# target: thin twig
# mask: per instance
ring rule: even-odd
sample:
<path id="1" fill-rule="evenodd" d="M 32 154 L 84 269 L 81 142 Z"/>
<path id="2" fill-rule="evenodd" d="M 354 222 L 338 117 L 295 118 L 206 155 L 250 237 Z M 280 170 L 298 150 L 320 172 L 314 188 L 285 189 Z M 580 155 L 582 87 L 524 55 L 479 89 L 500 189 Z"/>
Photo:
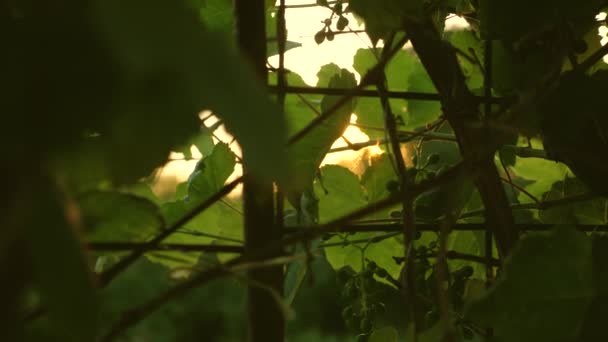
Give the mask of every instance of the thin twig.
<path id="1" fill-rule="evenodd" d="M 531 203 L 519 203 L 511 204 L 510 207 L 511 209 L 524 210 L 530 209 L 531 210 L 545 210 L 553 207 L 575 203 L 589 200 L 593 199 L 597 197 L 597 195 L 590 193 L 584 193 L 553 200 L 549 200 Z M 485 211 L 483 208 L 479 210 L 475 210 L 463 213 L 460 217 L 460 219 L 476 216 L 483 215 Z"/>
<path id="2" fill-rule="evenodd" d="M 528 197 L 534 201 L 535 203 L 539 203 L 541 201 L 523 187 L 518 185 L 514 183 L 512 179 L 506 179 L 501 177 L 501 180 L 506 183 L 513 187 L 515 189 L 523 193 Z M 508 173 L 507 171 L 507 175 L 509 175 Z"/>
<path id="3" fill-rule="evenodd" d="M 170 243 L 163 244 L 152 246 L 147 243 L 119 242 L 91 242 L 86 244 L 86 249 L 91 251 L 102 252 L 111 252 L 130 251 L 143 249 L 147 252 L 154 251 L 170 251 L 193 252 L 230 253 L 243 253 L 243 247 L 236 245 L 225 245 L 203 244 L 192 244 Z"/>
<path id="4" fill-rule="evenodd" d="M 378 91 L 373 89 L 363 89 L 368 86 L 369 86 L 371 81 L 367 80 L 364 85 L 365 76 L 360 84 L 357 88 L 331 88 L 317 87 L 295 86 L 289 86 L 284 89 L 288 93 L 312 94 L 321 95 L 330 95 L 343 96 L 347 97 L 339 100 L 345 102 L 349 100 L 353 97 L 378 97 L 379 95 Z M 387 91 L 387 96 L 392 99 L 400 99 L 424 101 L 440 101 L 439 95 L 434 93 L 403 91 Z M 491 97 L 489 100 L 492 104 L 501 104 L 506 100 L 500 97 Z M 476 100 L 480 103 L 487 101 L 483 96 L 475 96 Z M 271 85 L 268 88 L 271 93 L 277 92 L 277 86 Z M 379 64 L 369 71 L 375 71 Z M 328 115 L 324 113 L 323 115 Z"/>
<path id="5" fill-rule="evenodd" d="M 421 321 L 418 316 L 417 309 L 415 262 L 413 257 L 414 244 L 416 232 L 413 204 L 413 199 L 404 195 L 401 203 L 402 207 L 402 220 L 404 240 L 404 254 L 406 258 L 404 282 L 404 290 L 406 295 L 409 311 L 413 322 L 414 338 L 416 342 L 416 336 L 418 331 L 421 327 Z M 412 181 L 408 176 L 404 159 L 401 151 L 401 147 L 397 130 L 397 125 L 389 103 L 386 86 L 386 77 L 383 70 L 382 76 L 376 84 L 380 97 L 381 104 L 383 109 L 385 126 L 393 156 L 397 175 L 399 176 L 401 194 L 408 194 L 410 185 Z M 388 48 L 383 49 L 382 59 L 386 58 L 385 54 Z M 392 38 L 388 40 L 387 46 L 391 46 Z"/>

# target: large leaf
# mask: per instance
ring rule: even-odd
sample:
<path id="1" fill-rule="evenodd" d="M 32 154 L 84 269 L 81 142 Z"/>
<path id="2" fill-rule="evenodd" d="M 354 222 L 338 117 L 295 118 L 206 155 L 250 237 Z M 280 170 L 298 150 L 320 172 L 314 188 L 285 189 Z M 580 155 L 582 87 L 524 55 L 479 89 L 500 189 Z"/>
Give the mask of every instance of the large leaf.
<path id="1" fill-rule="evenodd" d="M 361 178 L 361 184 L 366 191 L 367 199 L 369 203 L 373 203 L 383 199 L 389 196 L 388 184 L 397 180 L 398 178 L 395 173 L 393 165 L 387 152 L 379 155 L 370 156 L 370 164 L 365 170 Z M 402 207 L 399 204 L 376 212 L 365 217 L 369 219 L 385 219 L 390 217 L 390 213 L 396 209 Z"/>
<path id="2" fill-rule="evenodd" d="M 64 201 L 56 189 L 52 186 L 40 188 L 31 209 L 35 215 L 27 226 L 26 233 L 33 268 L 35 284 L 41 295 L 42 301 L 49 312 L 50 317 L 59 331 L 71 341 L 78 342 L 95 341 L 98 323 L 98 309 L 99 305 L 91 271 L 82 249 L 75 229 L 78 224 L 78 210 L 74 203 Z"/>
<path id="3" fill-rule="evenodd" d="M 384 128 L 384 116 L 381 104 L 379 98 L 371 98 L 365 97 L 358 99 L 355 111 L 357 118 L 357 124 L 362 125 L 361 130 L 365 133 L 372 139 L 380 139 L 385 137 Z M 399 51 L 385 67 L 387 80 L 388 89 L 392 91 L 407 91 L 410 84 L 408 77 L 411 73 L 418 62 L 416 58 L 411 52 L 405 51 Z M 353 61 L 353 67 L 362 77 L 378 63 L 378 59 L 379 50 L 375 49 L 359 49 L 355 55 Z M 407 109 L 408 101 L 399 99 L 390 99 L 389 103 L 393 114 L 400 118 L 403 123 L 410 126 L 410 117 Z"/>
<path id="4" fill-rule="evenodd" d="M 364 206 L 367 202 L 363 189 L 360 184 L 358 177 L 346 168 L 338 165 L 326 165 L 320 169 L 321 179 L 315 183 L 315 193 L 319 200 L 319 218 L 321 223 L 325 223 L 349 213 L 354 210 Z"/>
<path id="5" fill-rule="evenodd" d="M 588 306 L 595 294 L 593 276 L 592 243 L 585 235 L 570 228 L 562 228 L 550 232 L 540 233 L 530 233 L 522 238 L 505 263 L 504 268 L 494 286 L 478 301 L 471 303 L 468 309 L 467 317 L 484 326 L 493 327 L 495 335 L 505 341 L 563 341 L 575 338 L 579 333 Z"/>
<path id="6" fill-rule="evenodd" d="M 344 167 L 333 165 L 326 165 L 321 170 L 324 189 L 317 181 L 315 189 L 319 200 L 319 212 L 320 222 L 326 222 L 339 217 L 366 205 L 368 201 L 356 175 Z M 335 270 L 348 265 L 355 270 L 360 270 L 362 259 L 361 248 L 367 245 L 373 238 L 383 234 L 379 233 L 358 233 L 348 236 L 348 240 L 363 240 L 363 242 L 325 248 L 326 258 Z M 401 267 L 395 263 L 393 257 L 403 255 L 403 244 L 394 238 L 388 238 L 378 242 L 370 243 L 365 252 L 366 257 L 377 262 L 380 266 L 385 268 L 393 277 L 398 278 Z M 331 243 L 338 243 L 342 241 L 343 236 L 334 236 L 326 242 Z"/>
<path id="7" fill-rule="evenodd" d="M 240 143 L 246 156 L 255 156 L 249 164 L 249 172 L 259 177 L 276 178 L 281 177 L 283 170 L 284 120 L 276 106 L 272 103 L 248 66 L 233 49 L 228 48 L 219 35 L 205 31 L 195 13 L 179 2 L 163 0 L 144 1 L 138 0 L 126 4 L 119 1 L 98 1 L 95 8 L 100 32 L 109 47 L 116 62 L 125 73 L 124 80 L 116 92 L 121 95 L 113 102 L 112 111 L 120 114 L 105 136 L 110 137 L 109 155 L 120 170 L 114 171 L 129 180 L 151 170 L 165 159 L 171 147 L 181 142 L 196 132 L 198 125 L 198 111 L 209 108 L 224 121 L 226 127 Z M 172 125 L 166 125 L 166 121 L 170 116 Z M 255 134 L 250 128 L 254 126 L 258 128 Z"/>
<path id="8" fill-rule="evenodd" d="M 87 239 L 91 242 L 101 242 L 105 241 L 120 242 L 143 242 L 160 232 L 164 227 L 164 221 L 159 209 L 155 204 L 144 198 L 119 192 L 101 191 L 92 191 L 79 197 L 78 202 L 87 232 Z"/>
<path id="9" fill-rule="evenodd" d="M 311 132 L 288 148 L 289 160 L 289 178 L 286 183 L 287 197 L 294 207 L 299 207 L 300 197 L 304 190 L 312 186 L 314 176 L 321 162 L 332 145 L 344 132 L 349 124 L 355 101 L 351 99 L 341 106 L 326 120 L 314 128 Z M 345 69 L 340 69 L 334 65 L 335 73 L 329 81 L 329 88 L 352 88 L 356 86 L 356 81 L 354 75 Z M 294 113 L 288 113 L 289 131 L 295 133 L 315 118 L 313 114 L 306 117 L 296 116 L 298 112 Z M 341 96 L 325 96 L 321 101 L 321 109 L 324 113 L 334 106 Z"/>

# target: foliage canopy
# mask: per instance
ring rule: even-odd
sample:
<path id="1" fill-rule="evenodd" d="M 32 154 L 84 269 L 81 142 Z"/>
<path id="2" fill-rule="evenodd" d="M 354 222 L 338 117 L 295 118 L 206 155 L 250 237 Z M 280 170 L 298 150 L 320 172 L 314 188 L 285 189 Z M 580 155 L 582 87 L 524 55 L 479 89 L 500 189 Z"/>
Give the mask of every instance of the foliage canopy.
<path id="1" fill-rule="evenodd" d="M 281 1 L 258 1 L 265 27 L 238 27 L 231 0 L 36 1 L 16 0 L 0 4 L 0 39 L 3 43 L 0 86 L 5 130 L 0 139 L 6 153 L 0 173 L 6 184 L 0 204 L 0 339 L 4 341 L 145 341 L 244 340 L 245 287 L 258 287 L 268 290 L 287 322 L 287 336 L 294 341 L 516 341 L 583 342 L 608 340 L 603 318 L 608 314 L 608 120 L 603 97 L 608 89 L 608 69 L 602 59 L 608 52 L 597 31 L 606 24 L 598 15 L 608 5 L 607 1 L 410 0 L 319 0 L 314 4 L 328 11 L 321 30 L 312 22 L 310 40 L 329 45 L 343 34 L 356 34 L 348 25 L 361 20 L 373 46 L 358 50 L 351 62 L 357 75 L 333 63 L 320 68 L 315 88 L 281 65 L 268 68 L 269 85 L 262 85 L 233 38 L 235 30 L 266 32 L 266 55 L 282 55 L 299 44 L 286 40 Z M 243 198 L 230 193 L 240 181 L 229 178 L 241 163 L 253 181 L 274 182 L 276 198 L 270 210 L 282 232 L 278 238 L 252 250 L 244 227 L 252 212 L 242 211 Z M 351 122 L 351 113 L 370 141 L 347 146 L 354 150 L 378 144 L 383 153 L 363 155 L 359 171 L 340 165 L 320 165 Z M 152 189 L 172 150 L 192 160 L 192 145 L 203 155 L 187 180 L 161 196 Z M 250 270 L 271 264 L 284 265 L 284 293 L 275 292 L 273 285 L 248 278 Z M 222 124 L 248 157 L 213 136 Z M 466 18 L 467 28 L 445 30 L 447 16 Z M 278 246 L 286 253 L 267 260 L 264 251 Z M 208 125 L 210 111 L 220 120 Z M 270 227 L 254 226 L 259 234 Z"/>

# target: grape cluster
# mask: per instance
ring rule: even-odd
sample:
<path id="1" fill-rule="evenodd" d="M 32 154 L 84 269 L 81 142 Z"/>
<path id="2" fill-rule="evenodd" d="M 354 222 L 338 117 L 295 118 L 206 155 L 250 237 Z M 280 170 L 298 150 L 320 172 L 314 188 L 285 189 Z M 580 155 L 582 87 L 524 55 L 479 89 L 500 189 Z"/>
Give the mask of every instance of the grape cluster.
<path id="1" fill-rule="evenodd" d="M 342 316 L 347 327 L 352 331 L 357 334 L 357 341 L 366 341 L 386 311 L 386 306 L 380 299 L 378 295 L 381 290 L 380 284 L 374 279 L 374 275 L 381 278 L 390 278 L 390 276 L 384 268 L 380 267 L 374 262 L 368 260 L 363 270 L 358 273 L 354 272 L 351 267 L 344 267 L 338 270 L 338 280 L 342 287 L 342 296 L 343 304 Z"/>
<path id="2" fill-rule="evenodd" d="M 316 43 L 319 44 L 323 43 L 326 39 L 329 41 L 333 41 L 335 37 L 335 32 L 331 28 L 332 21 L 335 15 L 337 16 L 336 29 L 338 31 L 343 31 L 348 26 L 349 20 L 343 15 L 348 11 L 344 9 L 342 1 L 337 1 L 332 7 L 327 0 L 317 0 L 317 4 L 324 7 L 328 8 L 332 10 L 331 16 L 323 21 L 323 28 L 316 33 L 314 37 Z"/>

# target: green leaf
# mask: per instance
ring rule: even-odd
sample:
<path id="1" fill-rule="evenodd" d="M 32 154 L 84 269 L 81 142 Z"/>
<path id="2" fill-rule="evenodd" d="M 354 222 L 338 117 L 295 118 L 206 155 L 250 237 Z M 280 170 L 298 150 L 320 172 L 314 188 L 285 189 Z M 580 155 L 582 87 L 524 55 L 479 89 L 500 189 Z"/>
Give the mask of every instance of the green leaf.
<path id="1" fill-rule="evenodd" d="M 288 148 L 289 162 L 289 178 L 284 185 L 288 199 L 293 206 L 297 208 L 303 191 L 312 186 L 314 176 L 320 164 L 333 143 L 343 134 L 350 122 L 350 118 L 355 104 L 355 100 L 350 100 L 343 105 L 326 120 L 315 128 L 308 134 Z M 328 83 L 330 88 L 352 88 L 356 86 L 354 75 L 345 69 L 341 69 L 339 73 L 334 74 Z M 301 111 L 287 112 L 289 124 L 289 131 L 294 133 L 306 125 L 314 118 L 314 113 L 306 116 L 299 115 Z M 323 113 L 328 110 L 339 100 L 340 96 L 324 96 L 321 101 L 321 109 Z"/>
<path id="2" fill-rule="evenodd" d="M 407 109 L 409 114 L 407 122 L 407 126 L 411 128 L 419 127 L 431 122 L 438 118 L 441 112 L 441 104 L 437 101 L 431 101 L 409 100 Z M 408 82 L 409 86 L 407 90 L 415 92 L 437 93 L 434 85 L 421 62 L 417 62 L 414 66 L 413 70 L 410 72 Z"/>
<path id="3" fill-rule="evenodd" d="M 526 190 L 536 197 L 541 197 L 543 193 L 551 189 L 553 184 L 558 181 L 563 180 L 568 170 L 565 165 L 548 160 L 537 158 L 521 158 L 517 157 L 515 165 L 513 169 L 516 174 L 521 177 L 527 179 L 535 181 L 526 187 Z M 527 200 L 520 196 L 520 200 L 527 201 Z"/>
<path id="4" fill-rule="evenodd" d="M 399 51 L 386 66 L 386 73 L 388 89 L 392 91 L 405 91 L 410 90 L 411 84 L 410 76 L 420 64 L 419 60 L 410 51 Z M 364 126 L 360 129 L 372 139 L 381 139 L 385 137 L 384 128 L 384 114 L 379 99 L 363 97 L 365 98 L 359 98 L 355 110 L 357 117 L 357 123 Z M 426 123 L 434 119 L 431 113 L 431 116 L 424 115 L 414 118 L 408 110 L 409 101 L 397 99 L 390 99 L 389 103 L 393 114 L 402 118 L 406 125 L 405 129 L 410 129 Z M 354 69 L 363 77 L 367 72 L 377 64 L 378 60 L 378 50 L 374 49 L 359 49 L 354 57 L 353 64 Z"/>
<path id="5" fill-rule="evenodd" d="M 398 178 L 395 172 L 389 156 L 386 152 L 379 155 L 375 155 L 370 158 L 370 165 L 366 169 L 362 176 L 361 181 L 362 186 L 365 188 L 367 194 L 367 198 L 370 203 L 376 202 L 389 196 L 390 192 L 387 188 L 387 183 L 392 180 L 396 180 Z"/>
<path id="6" fill-rule="evenodd" d="M 204 157 L 210 154 L 214 146 L 213 138 L 211 130 L 203 125 L 201 125 L 200 133 L 195 135 L 184 144 L 180 147 L 176 148 L 175 151 L 184 154 L 184 159 L 187 160 L 193 159 L 192 158 L 191 146 L 194 145 Z"/>
<path id="7" fill-rule="evenodd" d="M 223 203 L 219 203 L 219 210 L 217 218 L 217 224 L 219 228 L 218 234 L 221 238 L 215 240 L 216 243 L 224 245 L 243 245 L 244 237 L 244 217 L 242 213 L 242 199 L 228 199 L 225 201 L 230 202 L 230 207 Z M 236 255 L 229 253 L 218 253 L 218 260 L 224 262 L 236 256 Z M 237 210 L 241 210 L 240 214 Z"/>
<path id="8" fill-rule="evenodd" d="M 319 217 L 321 223 L 325 223 L 342 216 L 354 210 L 365 206 L 367 203 L 363 189 L 360 184 L 358 177 L 346 168 L 338 165 L 326 165 L 320 169 L 321 177 L 321 181 L 315 182 L 315 193 L 319 200 Z"/>
<path id="9" fill-rule="evenodd" d="M 326 165 L 321 170 L 322 178 L 327 194 L 318 182 L 315 183 L 315 191 L 319 199 L 319 210 L 320 222 L 326 222 L 341 216 L 366 205 L 368 203 L 364 192 L 357 177 L 346 168 L 335 165 Z M 394 262 L 393 256 L 403 256 L 403 246 L 396 238 L 388 238 L 371 244 L 366 248 L 365 256 L 377 262 L 380 266 L 385 268 L 393 277 L 397 278 L 401 267 Z M 335 270 L 345 266 L 350 266 L 355 270 L 360 270 L 362 261 L 360 247 L 366 246 L 367 242 L 359 242 L 356 246 L 352 244 L 344 246 L 328 247 L 324 249 L 328 261 Z M 368 240 L 383 234 L 377 233 L 357 233 L 348 236 L 348 240 Z M 342 241 L 342 236 L 334 236 L 326 242 L 331 243 L 338 243 Z"/>
<path id="10" fill-rule="evenodd" d="M 414 209 L 417 217 L 423 220 L 434 221 L 447 214 L 450 209 L 453 215 L 458 215 L 465 206 L 473 194 L 474 186 L 471 176 L 462 176 L 449 181 L 438 188 L 422 194 L 418 196 L 414 203 Z"/>
<path id="11" fill-rule="evenodd" d="M 484 240 L 484 233 L 477 231 L 452 231 L 448 236 L 447 250 L 449 250 L 471 255 L 484 255 L 485 251 Z M 448 261 L 448 263 L 450 270 L 456 270 L 468 265 L 469 266 L 473 267 L 474 271 L 473 277 L 485 279 L 486 270 L 485 265 L 478 263 L 473 263 L 462 260 L 454 259 Z"/>
<path id="12" fill-rule="evenodd" d="M 144 242 L 161 231 L 164 227 L 164 221 L 159 209 L 155 204 L 144 198 L 120 192 L 102 191 L 92 191 L 79 196 L 78 202 L 85 227 L 88 241 L 93 242 Z"/>
<path id="13" fill-rule="evenodd" d="M 539 211 L 539 217 L 545 223 L 569 223 L 594 224 L 601 225 L 606 223 L 606 210 L 608 201 L 602 198 L 597 198 L 591 200 L 566 203 L 560 206 Z M 544 201 L 556 200 L 572 196 L 588 193 L 589 189 L 579 180 L 575 178 L 565 177 L 564 179 L 553 184 L 550 190 L 543 194 L 542 199 Z"/>
<path id="14" fill-rule="evenodd" d="M 471 303 L 467 311 L 466 317 L 483 326 L 493 327 L 495 335 L 505 341 L 562 341 L 572 339 L 577 336 L 587 308 L 595 293 L 593 279 L 592 242 L 583 234 L 571 228 L 563 228 L 543 233 L 529 233 L 522 238 L 505 263 L 504 268 L 494 286 L 478 301 Z"/>
<path id="15" fill-rule="evenodd" d="M 338 65 L 334 63 L 330 63 L 322 66 L 319 70 L 316 75 L 318 78 L 317 87 L 329 87 L 332 79 L 335 75 L 339 75 L 341 73 L 341 69 Z"/>
<path id="16" fill-rule="evenodd" d="M 379 266 L 385 269 L 394 279 L 398 279 L 401 271 L 401 266 L 396 263 L 393 257 L 402 257 L 404 253 L 403 244 L 394 237 L 384 239 L 378 242 L 374 242 L 370 243 L 373 239 L 383 235 L 382 233 L 355 233 L 347 236 L 335 236 L 326 241 L 329 244 L 339 244 L 343 242 L 345 238 L 347 242 L 342 246 L 337 246 L 325 247 L 324 249 L 327 260 L 332 267 L 337 270 L 343 267 L 349 266 L 358 273 L 362 268 L 362 248 L 368 245 L 364 254 L 365 258 L 372 260 Z M 347 241 L 360 241 L 355 243 L 351 243 Z"/>
<path id="17" fill-rule="evenodd" d="M 198 7 L 199 9 L 200 17 L 206 27 L 213 31 L 218 31 L 227 35 L 233 33 L 235 27 L 233 3 L 231 0 L 195 0 L 201 2 Z"/>
<path id="18" fill-rule="evenodd" d="M 191 220 L 176 232 L 172 234 L 162 242 L 167 243 L 198 244 L 209 244 L 213 242 L 220 233 L 220 228 L 218 222 L 220 215 L 220 208 L 221 203 L 216 203 L 199 214 Z M 197 263 L 202 252 L 160 251 L 158 252 L 150 252 L 145 255 L 151 261 L 162 264 L 170 268 L 191 267 Z M 187 199 L 164 203 L 161 207 L 162 212 L 166 222 L 169 226 L 182 217 L 196 206 L 200 202 Z"/>
<path id="19" fill-rule="evenodd" d="M 449 40 L 452 45 L 469 56 L 469 57 L 476 58 L 483 67 L 484 62 L 483 43 L 473 30 L 465 29 L 466 30 L 461 30 L 449 32 Z M 462 68 L 463 74 L 465 75 L 467 84 L 470 89 L 481 88 L 483 85 L 483 74 L 481 73 L 480 66 L 476 63 L 472 63 L 469 59 L 465 58 L 459 54 L 457 54 L 458 59 Z"/>
<path id="20" fill-rule="evenodd" d="M 383 199 L 390 195 L 387 185 L 392 181 L 398 179 L 388 154 L 384 153 L 379 155 L 370 156 L 370 164 L 365 170 L 361 178 L 361 184 L 364 188 L 366 192 L 366 197 L 369 203 L 373 203 Z M 370 215 L 366 216 L 366 219 L 385 219 L 390 217 L 390 211 L 399 210 L 401 206 L 398 204 L 396 205 L 376 212 Z"/>
<path id="21" fill-rule="evenodd" d="M 270 40 L 267 44 L 267 53 L 268 57 L 274 56 L 279 54 L 278 43 L 274 40 Z M 302 44 L 298 42 L 287 40 L 285 43 L 285 51 L 288 51 L 302 46 Z"/>
<path id="22" fill-rule="evenodd" d="M 31 209 L 35 214 L 25 231 L 32 263 L 35 284 L 54 324 L 70 341 L 79 342 L 95 341 L 97 332 L 99 305 L 91 271 L 82 249 L 75 229 L 78 222 L 74 218 L 78 210 L 75 205 L 62 199 L 57 189 L 49 186 L 39 188 Z"/>
<path id="23" fill-rule="evenodd" d="M 197 163 L 194 172 L 190 175 L 188 183 L 188 196 L 193 200 L 205 200 L 220 190 L 223 186 L 229 176 L 233 173 L 236 163 L 235 155 L 230 149 L 228 144 L 219 142 L 213 149 L 211 154 L 207 156 Z"/>
<path id="24" fill-rule="evenodd" d="M 200 161 L 191 175 L 188 182 L 188 197 L 172 202 L 165 203 L 161 206 L 167 225 L 171 225 L 222 188 L 227 179 L 233 171 L 236 163 L 235 156 L 226 143 L 218 143 L 214 148 L 211 154 Z M 225 235 L 227 219 L 232 220 L 234 213 L 226 213 L 226 204 L 219 202 L 214 204 L 192 219 L 179 230 L 164 240 L 168 243 L 209 244 L 216 240 L 223 230 Z M 146 254 L 153 261 L 161 263 L 171 268 L 196 265 L 201 252 L 184 253 L 180 252 L 157 252 Z M 231 227 L 232 223 L 227 225 Z"/>
<path id="25" fill-rule="evenodd" d="M 146 173 L 165 160 L 172 146 L 181 144 L 199 128 L 198 113 L 204 109 L 210 109 L 223 120 L 226 128 L 240 143 L 251 174 L 263 178 L 277 179 L 284 176 L 284 164 L 285 122 L 276 105 L 272 103 L 252 71 L 235 50 L 226 45 L 221 35 L 212 33 L 204 29 L 196 15 L 180 2 L 157 0 L 150 1 L 136 0 L 126 4 L 115 1 L 97 1 L 95 7 L 99 29 L 117 63 L 125 73 L 124 81 L 116 90 L 121 96 L 112 103 L 112 112 L 119 114 L 105 138 L 109 137 L 109 152 L 116 177 L 127 181 Z M 166 125 L 167 117 L 171 117 L 172 125 Z M 254 126 L 258 128 L 255 134 L 249 128 Z"/>
<path id="26" fill-rule="evenodd" d="M 397 342 L 398 340 L 398 332 L 396 328 L 388 326 L 390 327 L 386 327 L 376 330 L 373 331 L 368 340 L 368 342 Z"/>

